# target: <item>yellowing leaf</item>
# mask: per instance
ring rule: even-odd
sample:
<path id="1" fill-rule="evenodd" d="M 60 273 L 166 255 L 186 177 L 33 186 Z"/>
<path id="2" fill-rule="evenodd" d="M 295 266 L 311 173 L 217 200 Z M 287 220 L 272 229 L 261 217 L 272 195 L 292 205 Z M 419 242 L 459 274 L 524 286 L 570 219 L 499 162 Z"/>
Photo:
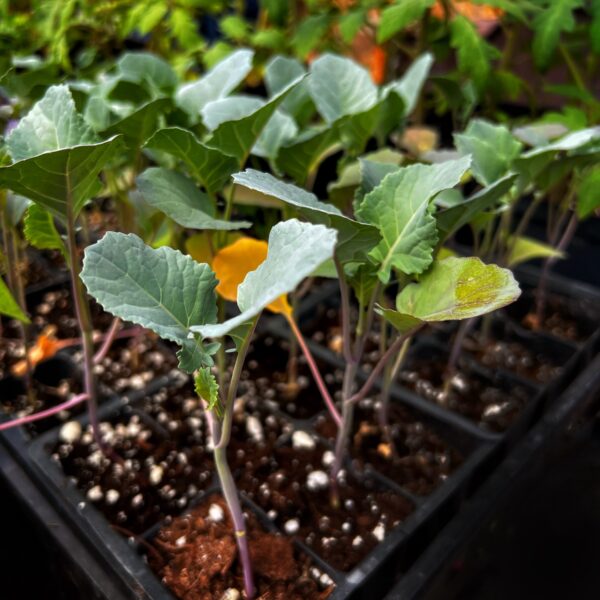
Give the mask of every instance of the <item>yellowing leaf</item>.
<path id="1" fill-rule="evenodd" d="M 212 268 L 219 282 L 216 291 L 224 298 L 231 301 L 237 301 L 238 288 L 248 273 L 258 268 L 267 257 L 268 247 L 267 242 L 247 237 L 242 237 L 231 244 L 221 249 L 215 256 L 212 263 Z M 271 312 L 291 315 L 292 309 L 285 294 L 267 306 Z"/>

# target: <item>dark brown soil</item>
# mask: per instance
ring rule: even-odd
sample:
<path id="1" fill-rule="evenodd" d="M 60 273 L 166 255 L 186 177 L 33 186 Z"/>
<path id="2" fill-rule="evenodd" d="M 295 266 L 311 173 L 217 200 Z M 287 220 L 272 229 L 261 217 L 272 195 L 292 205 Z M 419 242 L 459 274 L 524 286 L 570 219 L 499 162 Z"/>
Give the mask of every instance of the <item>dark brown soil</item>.
<path id="1" fill-rule="evenodd" d="M 233 526 L 225 503 L 220 496 L 212 495 L 207 500 L 187 514 L 174 520 L 159 531 L 152 544 L 156 549 L 148 554 L 149 563 L 176 597 L 185 600 L 217 600 L 230 597 L 241 598 L 243 590 L 243 576 L 233 533 Z M 286 537 L 266 532 L 252 513 L 246 512 L 249 544 L 258 598 L 265 600 L 323 600 L 329 596 L 334 587 L 330 578 L 313 566 L 309 557 L 300 553 Z M 222 513 L 221 519 L 214 519 L 215 506 L 219 517 Z"/>
<path id="2" fill-rule="evenodd" d="M 533 294 L 530 292 L 522 295 L 518 302 L 506 308 L 507 313 L 524 327 L 532 331 L 541 331 L 570 342 L 581 343 L 586 341 L 596 328 L 600 327 L 600 312 L 595 303 L 584 299 L 572 299 L 554 295 L 548 296 L 542 322 L 540 323 L 536 313 L 536 307 Z"/>
<path id="3" fill-rule="evenodd" d="M 373 403 L 369 401 L 361 404 L 355 411 L 355 425 L 350 450 L 355 466 L 362 470 L 368 467 L 374 469 L 399 485 L 417 495 L 430 495 L 453 472 L 462 464 L 463 458 L 460 452 L 448 444 L 428 426 L 413 416 L 410 411 L 394 402 L 389 403 L 389 432 L 392 439 L 382 433 Z M 337 431 L 331 418 L 327 415 L 321 418 L 315 427 L 318 433 L 333 441 Z"/>
<path id="4" fill-rule="evenodd" d="M 305 358 L 300 351 L 298 358 L 298 365 L 296 382 L 291 385 L 289 375 L 287 371 L 289 352 L 289 341 L 267 335 L 256 339 L 253 343 L 245 364 L 245 370 L 242 376 L 242 380 L 252 380 L 257 397 L 274 402 L 281 411 L 297 419 L 308 419 L 322 411 L 325 405 L 307 365 Z M 333 370 L 330 365 L 315 359 L 332 397 L 340 387 L 343 375 L 340 371 Z"/>
<path id="5" fill-rule="evenodd" d="M 121 465 L 104 457 L 92 439 L 90 427 L 86 429 L 76 442 L 59 444 L 53 456 L 60 461 L 65 472 L 110 521 L 122 529 L 138 534 L 145 531 L 168 515 L 176 515 L 186 508 L 189 502 L 212 483 L 214 471 L 212 453 L 207 447 L 207 433 L 199 402 L 188 386 L 178 389 L 161 389 L 141 403 L 150 413 L 156 415 L 158 426 L 136 414 L 119 414 L 113 421 L 101 423 L 105 441 L 124 461 Z"/>
<path id="6" fill-rule="evenodd" d="M 427 400 L 454 411 L 474 421 L 484 428 L 496 432 L 505 431 L 514 421 L 532 398 L 534 392 L 522 385 L 503 383 L 500 379 L 493 381 L 464 367 L 459 367 L 452 379 L 450 387 L 446 396 L 444 394 L 445 372 L 448 359 L 444 356 L 440 357 L 432 350 L 431 358 L 419 357 L 409 357 L 406 367 L 399 374 L 400 383 Z"/>
<path id="7" fill-rule="evenodd" d="M 330 564 L 341 571 L 350 571 L 395 527 L 404 520 L 414 509 L 410 501 L 401 495 L 380 487 L 373 480 L 367 479 L 362 483 L 345 471 L 338 481 L 340 507 L 333 507 L 331 500 L 331 489 L 328 476 L 331 454 L 323 445 L 316 443 L 313 448 L 295 448 L 290 443 L 272 449 L 271 462 L 261 465 L 249 465 L 237 476 L 237 485 L 272 518 L 275 523 L 287 533 L 300 539 Z"/>

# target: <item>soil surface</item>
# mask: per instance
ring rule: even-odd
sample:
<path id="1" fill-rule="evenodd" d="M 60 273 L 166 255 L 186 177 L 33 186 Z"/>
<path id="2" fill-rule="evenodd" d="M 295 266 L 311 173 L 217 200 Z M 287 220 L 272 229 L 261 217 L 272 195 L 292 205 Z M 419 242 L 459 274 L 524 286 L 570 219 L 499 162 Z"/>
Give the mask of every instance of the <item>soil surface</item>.
<path id="1" fill-rule="evenodd" d="M 375 470 L 412 493 L 423 496 L 430 494 L 446 480 L 463 462 L 463 457 L 459 451 L 447 443 L 427 425 L 413 415 L 408 409 L 391 401 L 389 408 L 389 430 L 385 435 L 378 423 L 376 407 L 372 401 L 366 400 L 359 404 L 354 413 L 354 429 L 350 449 L 354 466 L 361 470 L 368 468 Z M 329 414 L 319 419 L 316 426 L 317 432 L 333 442 L 337 430 Z"/>
<path id="2" fill-rule="evenodd" d="M 429 357 L 424 356 L 425 348 L 417 356 L 409 357 L 406 366 L 399 374 L 400 383 L 425 399 L 456 412 L 474 421 L 482 427 L 495 432 L 505 431 L 519 415 L 529 401 L 533 398 L 534 392 L 524 385 L 506 381 L 500 378 L 493 380 L 478 374 L 464 365 L 459 365 L 457 371 L 450 381 L 448 392 L 444 394 L 446 374 L 447 357 L 432 349 Z"/>
<path id="3" fill-rule="evenodd" d="M 151 543 L 153 549 L 148 552 L 149 563 L 176 597 L 185 600 L 218 600 L 224 598 L 241 598 L 244 589 L 243 576 L 231 520 L 225 502 L 220 496 L 212 495 L 189 513 L 177 518 L 161 529 Z M 323 600 L 329 596 L 334 587 L 331 578 L 314 566 L 308 556 L 300 553 L 288 538 L 265 531 L 252 513 L 246 511 L 247 532 L 257 591 L 257 598 L 265 600 Z"/>

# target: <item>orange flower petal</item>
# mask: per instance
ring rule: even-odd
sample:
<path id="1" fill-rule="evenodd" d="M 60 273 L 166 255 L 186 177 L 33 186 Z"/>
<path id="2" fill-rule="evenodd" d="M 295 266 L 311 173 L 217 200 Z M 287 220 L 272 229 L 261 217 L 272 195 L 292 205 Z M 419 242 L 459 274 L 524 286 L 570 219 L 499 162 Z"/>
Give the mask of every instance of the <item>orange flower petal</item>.
<path id="1" fill-rule="evenodd" d="M 212 267 L 219 282 L 216 290 L 224 298 L 231 301 L 237 301 L 237 289 L 248 273 L 255 270 L 267 258 L 268 246 L 267 242 L 247 237 L 243 237 L 218 251 L 213 259 Z M 292 309 L 285 294 L 267 306 L 268 310 L 275 313 L 292 314 Z"/>
<path id="2" fill-rule="evenodd" d="M 54 356 L 61 347 L 60 341 L 56 339 L 55 334 L 56 329 L 55 326 L 48 326 L 38 337 L 34 345 L 27 352 L 29 363 L 32 369 L 41 362 Z M 15 363 L 11 368 L 11 373 L 16 376 L 21 377 L 27 374 L 28 362 L 25 358 Z"/>

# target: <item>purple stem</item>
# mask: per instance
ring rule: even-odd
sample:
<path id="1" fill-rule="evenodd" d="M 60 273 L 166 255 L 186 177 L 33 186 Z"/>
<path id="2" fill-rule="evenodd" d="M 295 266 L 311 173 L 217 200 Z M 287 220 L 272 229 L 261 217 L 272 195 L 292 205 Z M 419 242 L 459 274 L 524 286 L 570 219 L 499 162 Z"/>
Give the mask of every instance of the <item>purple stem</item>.
<path id="1" fill-rule="evenodd" d="M 63 411 L 71 408 L 87 400 L 88 396 L 85 392 L 75 396 L 69 400 L 51 408 L 23 417 L 15 419 L 5 423 L 0 424 L 0 431 L 2 431 L 39 420 L 46 418 Z"/>
<path id="2" fill-rule="evenodd" d="M 295 321 L 291 315 L 285 314 L 286 318 L 304 354 L 312 374 L 322 397 L 333 419 L 339 428 L 342 423 L 342 419 L 335 406 L 335 404 L 329 393 L 320 373 L 317 365 L 308 346 L 305 341 Z"/>
<path id="3" fill-rule="evenodd" d="M 115 340 L 121 324 L 121 320 L 117 317 L 115 317 L 112 322 L 111 326 L 107 334 L 105 335 L 103 343 L 101 347 L 93 357 L 93 361 L 95 365 L 99 364 L 105 357 L 109 350 L 114 340 Z"/>

